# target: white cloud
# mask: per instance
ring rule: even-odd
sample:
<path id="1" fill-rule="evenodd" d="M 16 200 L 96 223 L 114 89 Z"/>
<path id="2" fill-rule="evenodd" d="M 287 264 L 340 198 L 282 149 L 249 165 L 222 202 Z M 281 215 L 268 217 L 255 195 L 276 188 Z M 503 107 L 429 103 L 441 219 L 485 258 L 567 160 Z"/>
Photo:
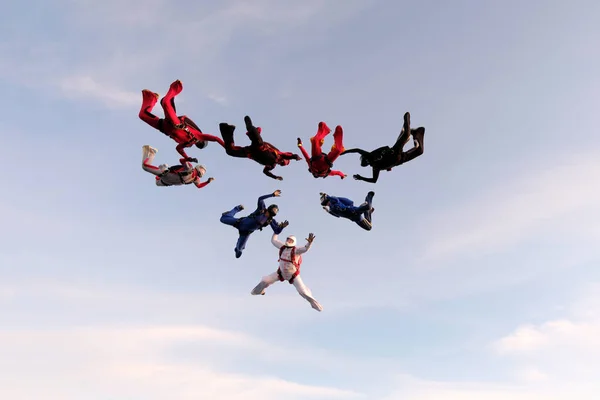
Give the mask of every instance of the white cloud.
<path id="1" fill-rule="evenodd" d="M 53 12 L 63 9 L 64 13 L 53 16 L 66 32 L 66 37 L 56 40 L 50 33 L 22 35 L 17 30 L 11 37 L 18 38 L 2 44 L 0 48 L 12 57 L 0 60 L 0 75 L 13 83 L 53 91 L 58 87 L 58 93 L 67 97 L 99 102 L 108 107 L 137 107 L 140 102 L 138 90 L 146 86 L 157 87 L 178 78 L 186 80 L 186 76 L 193 76 L 198 80 L 199 94 L 220 104 L 227 104 L 224 100 L 232 97 L 232 91 L 240 89 L 234 79 L 242 79 L 239 71 L 231 72 L 229 62 L 222 64 L 221 56 L 225 54 L 232 40 L 239 36 L 258 35 L 273 37 L 310 24 L 313 18 L 328 15 L 328 26 L 355 15 L 370 2 L 362 0 L 349 0 L 341 11 L 337 3 L 318 0 L 309 0 L 297 3 L 281 2 L 273 0 L 219 2 L 214 4 L 189 2 L 179 6 L 163 0 L 139 1 L 115 1 L 63 0 L 58 2 Z M 252 69 L 255 63 L 270 66 L 267 53 L 240 63 L 243 71 Z M 166 70 L 177 75 L 162 79 Z M 177 24 L 166 26 L 164 21 L 177 21 Z M 303 40 L 320 40 L 317 36 Z"/>
<path id="2" fill-rule="evenodd" d="M 59 86 L 63 94 L 69 98 L 88 99 L 93 98 L 99 100 L 108 108 L 117 108 L 137 106 L 138 108 L 141 104 L 141 90 L 139 93 L 123 90 L 109 85 L 101 84 L 89 76 L 73 76 L 61 80 Z"/>
<path id="3" fill-rule="evenodd" d="M 554 232 L 567 240 L 576 235 L 577 238 L 584 237 L 600 224 L 600 216 L 596 206 L 600 201 L 600 188 L 592 184 L 600 174 L 600 158 L 596 152 L 575 155 L 570 159 L 550 160 L 539 166 L 531 166 L 530 171 L 520 177 L 512 177 L 508 181 L 453 209 L 429 216 L 424 223 L 423 235 L 429 238 L 421 261 L 430 262 L 457 255 L 474 254 L 480 256 L 490 252 L 499 251 L 539 232 L 545 233 Z"/>
<path id="4" fill-rule="evenodd" d="M 138 397 L 148 399 L 256 399 L 307 398 L 332 399 L 353 398 L 360 397 L 356 392 L 326 387 L 299 384 L 272 376 L 243 374 L 222 371 L 209 365 L 201 356 L 198 360 L 177 361 L 167 353 L 172 347 L 184 344 L 205 343 L 213 348 L 218 347 L 223 357 L 230 356 L 241 348 L 253 348 L 258 344 L 254 339 L 243 334 L 199 326 L 184 326 L 150 327 L 100 327 L 70 328 L 58 330 L 10 330 L 0 331 L 0 353 L 4 354 L 0 362 L 0 371 L 4 381 L 0 387 L 0 397 L 15 399 L 25 398 L 80 399 L 76 393 L 84 390 L 101 398 L 111 397 L 122 398 Z M 258 364 L 262 361 L 261 352 L 269 351 L 259 347 L 255 360 Z"/>

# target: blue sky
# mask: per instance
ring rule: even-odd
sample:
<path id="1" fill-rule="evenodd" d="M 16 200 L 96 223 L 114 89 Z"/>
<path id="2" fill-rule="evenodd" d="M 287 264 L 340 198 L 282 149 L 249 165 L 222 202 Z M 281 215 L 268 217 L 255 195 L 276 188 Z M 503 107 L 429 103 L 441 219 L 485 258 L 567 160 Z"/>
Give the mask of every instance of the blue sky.
<path id="1" fill-rule="evenodd" d="M 9 3 L 0 17 L 0 107 L 0 156 L 7 167 L 0 204 L 0 397 L 10 399 L 201 399 L 538 400 L 597 399 L 600 395 L 600 272 L 600 208 L 600 139 L 595 135 L 600 94 L 600 3 L 593 1 L 435 1 L 317 0 L 291 1 L 41 0 Z M 395 142 L 406 110 L 411 112 L 413 127 L 425 126 L 425 155 L 382 175 L 375 185 L 348 179 L 313 179 L 303 160 L 275 169 L 284 181 L 269 180 L 255 162 L 228 157 L 216 143 L 192 152 L 216 180 L 201 191 L 191 187 L 159 188 L 141 168 L 141 147 L 147 143 L 159 149 L 155 162 L 177 164 L 176 144 L 138 119 L 142 88 L 164 94 L 174 79 L 181 79 L 185 89 L 177 99 L 178 111 L 188 115 L 206 132 L 217 134 L 220 121 L 237 125 L 238 143 L 245 143 L 243 115 L 250 115 L 266 139 L 284 150 L 297 151 L 296 137 L 307 143 L 320 121 L 344 127 L 346 147 L 375 148 Z M 318 314 L 288 284 L 275 284 L 263 298 L 249 295 L 261 277 L 277 269 L 277 254 L 267 230 L 253 234 L 241 259 L 233 258 L 237 231 L 218 222 L 221 213 L 241 203 L 251 212 L 258 196 L 281 188 L 280 218 L 291 221 L 285 232 L 302 240 L 312 231 L 317 238 L 303 262 L 302 278 L 325 309 Z M 369 190 L 375 190 L 373 228 L 370 232 L 324 213 L 319 204 L 319 191 L 362 201 Z M 348 174 L 369 174 L 354 155 L 339 157 L 334 166 Z"/>

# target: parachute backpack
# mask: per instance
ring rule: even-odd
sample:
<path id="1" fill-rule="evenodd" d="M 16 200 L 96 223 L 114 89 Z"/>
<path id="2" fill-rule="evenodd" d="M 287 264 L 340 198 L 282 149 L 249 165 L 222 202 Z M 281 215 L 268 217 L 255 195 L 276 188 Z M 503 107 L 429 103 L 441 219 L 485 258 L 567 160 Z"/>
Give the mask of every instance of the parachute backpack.
<path id="1" fill-rule="evenodd" d="M 282 261 L 291 262 L 296 268 L 296 270 L 292 276 L 289 280 L 289 284 L 293 284 L 294 279 L 300 274 L 300 267 L 302 263 L 302 255 L 299 255 L 297 263 L 295 259 L 296 253 L 295 255 L 296 248 L 295 246 L 291 248 L 291 259 L 284 259 L 281 257 L 283 252 L 287 247 L 283 245 L 279 250 L 279 257 L 278 261 Z M 285 281 L 280 268 L 278 268 L 277 273 L 280 281 Z"/>

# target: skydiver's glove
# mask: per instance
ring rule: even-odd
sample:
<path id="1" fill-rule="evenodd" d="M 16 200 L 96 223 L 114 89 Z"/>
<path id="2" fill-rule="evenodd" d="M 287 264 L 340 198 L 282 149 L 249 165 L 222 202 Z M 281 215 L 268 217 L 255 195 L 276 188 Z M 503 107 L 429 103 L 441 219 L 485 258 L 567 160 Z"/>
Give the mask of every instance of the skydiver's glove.
<path id="1" fill-rule="evenodd" d="M 282 230 L 289 225 L 289 223 L 286 219 L 285 221 L 279 224 L 279 226 Z"/>
<path id="2" fill-rule="evenodd" d="M 315 237 L 313 233 L 309 233 L 308 238 L 305 239 L 310 243 L 312 243 Z"/>
<path id="3" fill-rule="evenodd" d="M 209 178 L 208 179 L 208 183 L 209 183 L 215 180 L 215 178 L 211 177 Z"/>
<path id="4" fill-rule="evenodd" d="M 184 160 L 190 162 L 198 163 L 198 162 L 197 158 L 189 157 L 188 157 Z"/>

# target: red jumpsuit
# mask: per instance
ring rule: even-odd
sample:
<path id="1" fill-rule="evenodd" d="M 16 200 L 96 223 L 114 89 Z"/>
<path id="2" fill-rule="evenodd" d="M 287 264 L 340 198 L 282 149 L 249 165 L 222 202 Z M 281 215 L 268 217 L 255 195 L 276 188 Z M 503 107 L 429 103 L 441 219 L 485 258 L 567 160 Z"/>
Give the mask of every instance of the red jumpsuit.
<path id="1" fill-rule="evenodd" d="M 178 153 L 188 160 L 195 160 L 187 155 L 184 149 L 195 145 L 201 149 L 205 147 L 207 141 L 218 142 L 221 146 L 225 147 L 223 140 L 219 137 L 208 134 L 204 134 L 196 124 L 185 115 L 177 117 L 174 99 L 183 89 L 182 83 L 178 80 L 171 84 L 166 95 L 161 100 L 161 105 L 164 111 L 165 118 L 159 118 L 153 114 L 151 112 L 158 99 L 159 95 L 146 89 L 142 90 L 143 100 L 139 114 L 139 118 L 154 128 L 160 131 L 174 140 L 178 143 L 176 149 Z"/>
<path id="2" fill-rule="evenodd" d="M 310 138 L 311 144 L 311 149 L 312 157 L 310 157 L 304 148 L 300 138 L 298 138 L 298 146 L 307 162 L 309 167 L 309 172 L 311 172 L 315 178 L 323 177 L 324 178 L 330 175 L 335 176 L 340 176 L 343 180 L 346 176 L 343 172 L 331 169 L 334 162 L 344 150 L 343 141 L 343 131 L 341 126 L 337 126 L 333 135 L 334 143 L 328 155 L 323 153 L 321 147 L 324 142 L 324 138 L 332 131 L 325 123 L 320 121 L 316 135 Z"/>

